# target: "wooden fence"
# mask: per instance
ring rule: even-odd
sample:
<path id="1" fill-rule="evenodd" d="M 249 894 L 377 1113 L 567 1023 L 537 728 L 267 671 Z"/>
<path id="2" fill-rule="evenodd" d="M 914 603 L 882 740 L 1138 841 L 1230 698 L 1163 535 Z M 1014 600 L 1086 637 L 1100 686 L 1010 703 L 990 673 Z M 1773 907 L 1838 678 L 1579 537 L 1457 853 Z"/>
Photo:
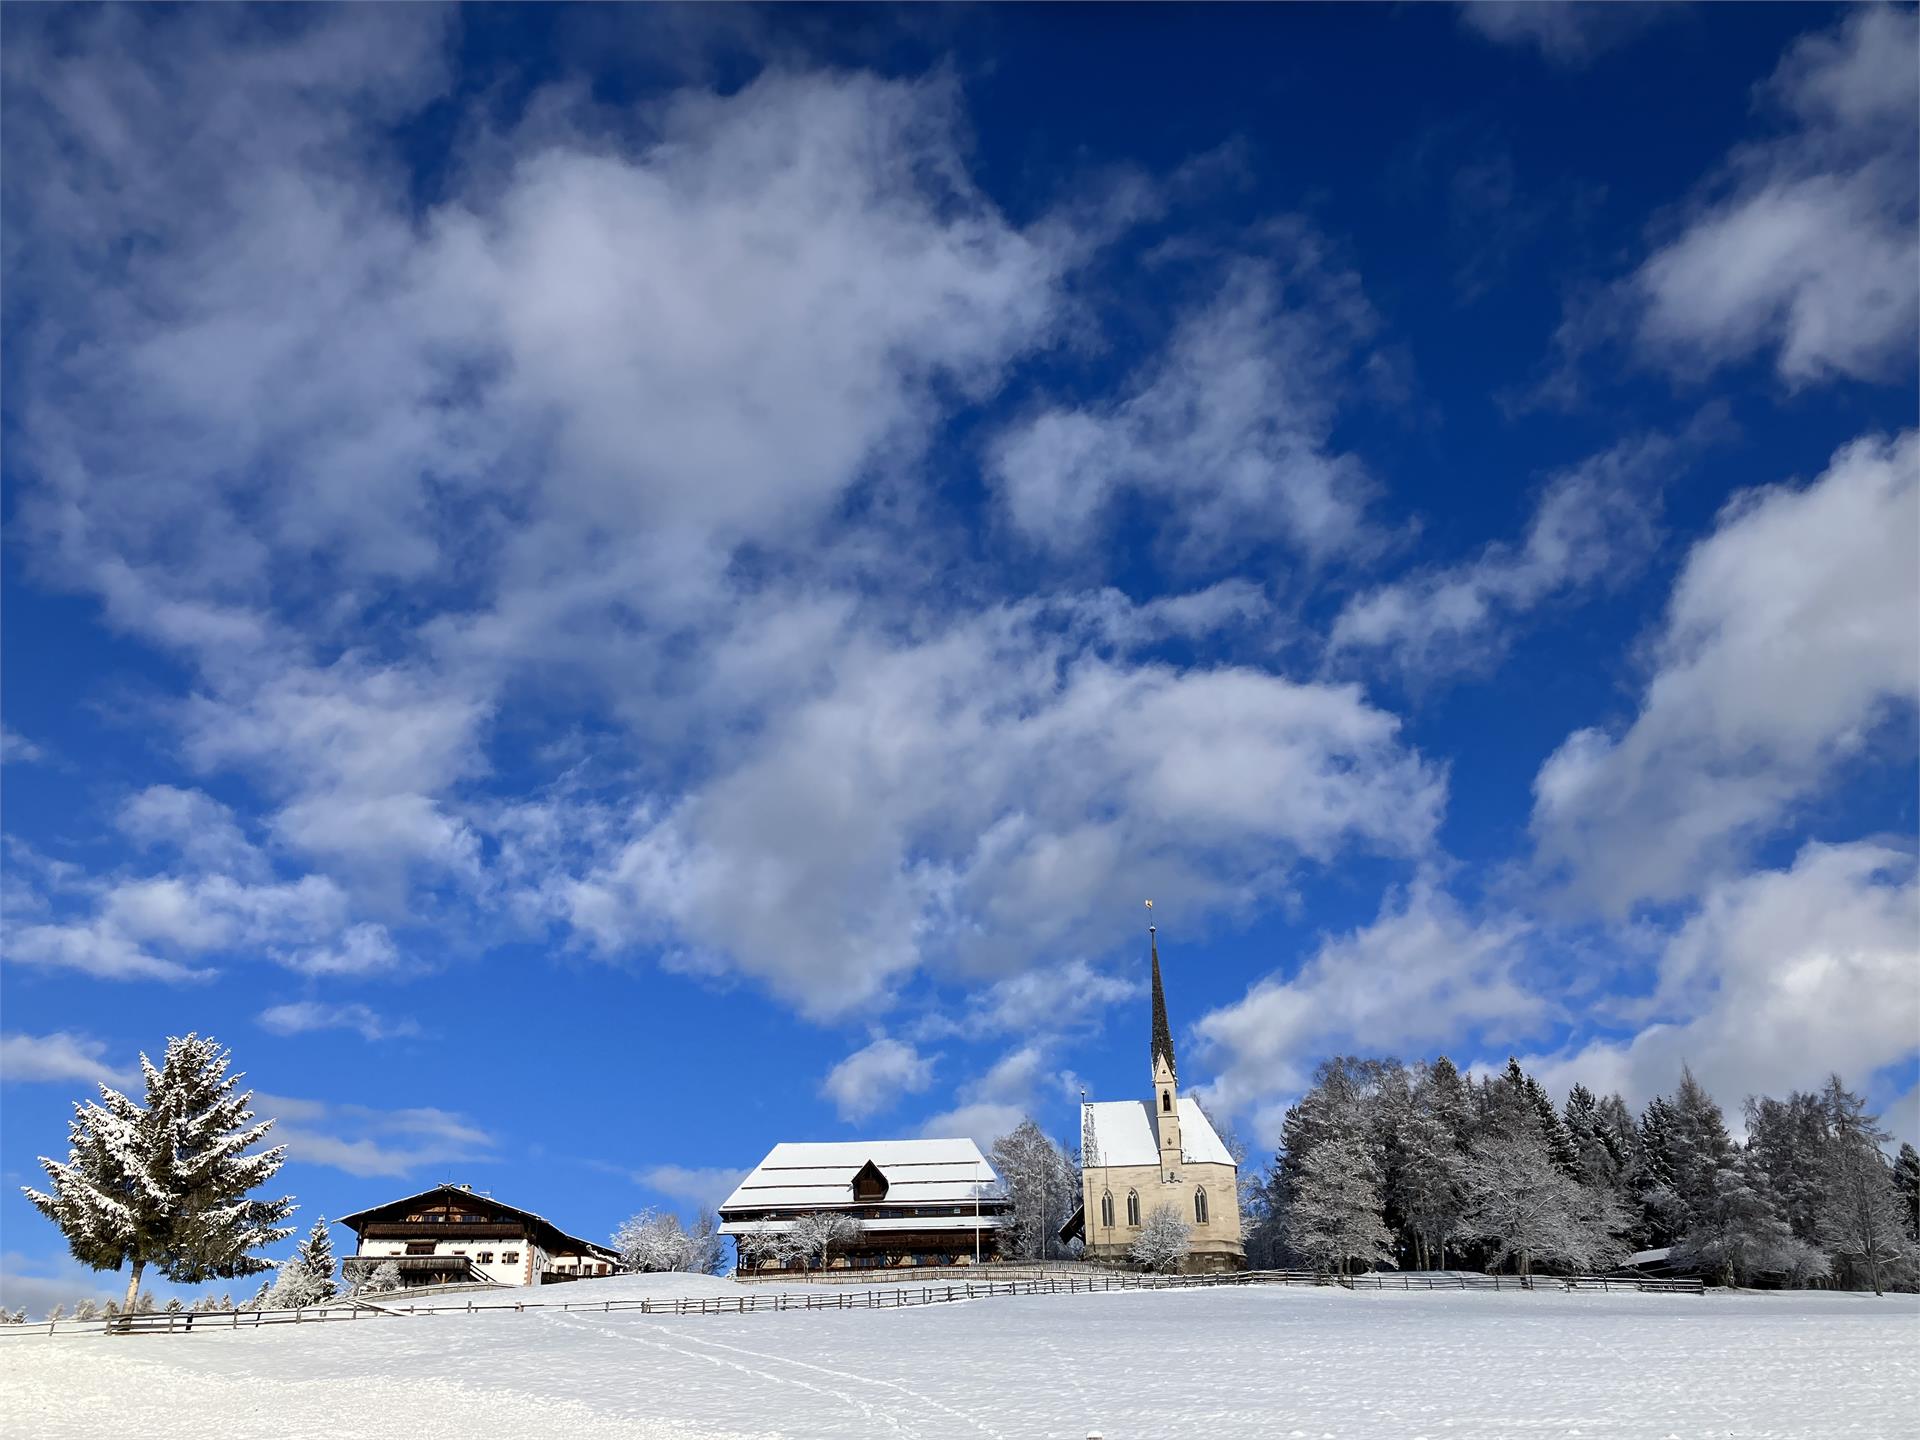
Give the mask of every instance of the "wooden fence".
<path id="1" fill-rule="evenodd" d="M 1705 1294 L 1702 1281 L 1604 1277 L 1508 1276 L 1455 1273 L 1402 1275 L 1378 1272 L 1347 1276 L 1297 1271 L 1253 1271 L 1227 1275 L 1168 1276 L 1119 1272 L 1049 1274 L 1024 1278 L 955 1281 L 857 1290 L 847 1288 L 726 1295 L 591 1301 L 505 1300 L 446 1304 L 388 1301 L 304 1309 L 124 1315 L 102 1322 L 60 1322 L 59 1333 L 172 1334 L 228 1330 L 280 1324 L 322 1323 L 373 1316 L 419 1316 L 539 1310 L 598 1313 L 636 1312 L 645 1315 L 729 1315 L 765 1312 L 896 1309 L 1009 1296 L 1276 1285 L 1380 1291 L 1485 1290 L 1634 1290 L 1643 1292 Z M 57 1326 L 46 1323 L 0 1327 L 0 1335 L 53 1334 Z"/>

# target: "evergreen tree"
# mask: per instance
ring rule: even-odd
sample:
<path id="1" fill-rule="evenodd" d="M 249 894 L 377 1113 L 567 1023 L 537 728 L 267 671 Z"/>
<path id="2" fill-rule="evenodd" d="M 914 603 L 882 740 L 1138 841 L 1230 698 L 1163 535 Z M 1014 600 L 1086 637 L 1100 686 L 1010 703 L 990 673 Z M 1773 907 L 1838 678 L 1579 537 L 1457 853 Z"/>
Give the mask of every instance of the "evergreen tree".
<path id="1" fill-rule="evenodd" d="M 1729 1286 L 1763 1277 L 1802 1281 L 1825 1270 L 1825 1255 L 1796 1237 L 1771 1194 L 1764 1170 L 1756 1157 L 1746 1152 L 1735 1152 L 1718 1175 L 1710 1198 L 1674 1252 L 1674 1263 L 1683 1269 L 1703 1271 Z"/>
<path id="2" fill-rule="evenodd" d="M 272 1121 L 252 1124 L 251 1092 L 236 1093 L 239 1074 L 229 1075 L 230 1053 L 193 1034 L 171 1039 L 160 1067 L 141 1055 L 146 1095 L 145 1106 L 102 1084 L 99 1102 L 76 1103 L 67 1162 L 40 1159 L 51 1183 L 45 1193 L 23 1186 L 24 1194 L 63 1232 L 76 1259 L 99 1270 L 130 1266 L 126 1303 L 131 1309 L 148 1265 L 180 1284 L 260 1273 L 272 1263 L 248 1252 L 288 1237 L 292 1228 L 280 1226 L 293 1208 L 291 1199 L 257 1200 L 248 1195 L 280 1170 L 283 1147 L 247 1153 L 270 1129 Z"/>
<path id="3" fill-rule="evenodd" d="M 1763 1097 L 1747 1101 L 1748 1148 L 1765 1171 L 1769 1191 L 1797 1238 L 1809 1244 L 1820 1244 L 1820 1218 L 1825 1190 L 1823 1163 L 1827 1144 L 1826 1110 L 1818 1095 L 1794 1092 L 1784 1101 Z"/>
<path id="4" fill-rule="evenodd" d="M 76 1304 L 73 1318 L 77 1320 L 95 1320 L 99 1314 L 99 1307 L 96 1301 L 89 1298 L 84 1298 Z"/>
<path id="5" fill-rule="evenodd" d="M 1522 1090 L 1546 1141 L 1554 1163 L 1569 1177 L 1579 1179 L 1581 1174 L 1579 1150 L 1565 1121 L 1543 1086 L 1532 1075 L 1524 1075 Z"/>
<path id="6" fill-rule="evenodd" d="M 1688 1225 L 1711 1209 L 1717 1180 L 1730 1163 L 1734 1149 L 1720 1108 L 1685 1065 L 1669 1113 L 1668 1141 L 1674 1188 L 1681 1201 Z"/>
<path id="7" fill-rule="evenodd" d="M 335 1262 L 328 1223 L 325 1218 L 320 1217 L 296 1250 L 295 1260 L 312 1279 L 315 1299 L 308 1303 L 323 1303 L 336 1297 L 340 1291 L 334 1276 Z"/>
<path id="8" fill-rule="evenodd" d="M 175 1315 L 184 1313 L 185 1307 L 177 1296 L 169 1299 L 165 1307 L 166 1314 Z"/>
<path id="9" fill-rule="evenodd" d="M 1896 1188 L 1904 1207 L 1907 1230 L 1910 1238 L 1920 1240 L 1920 1154 L 1911 1143 L 1902 1142 L 1894 1166 Z"/>
<path id="10" fill-rule="evenodd" d="M 56 1303 L 49 1312 L 47 1318 L 49 1322 L 57 1322 L 65 1318 L 65 1312 L 63 1304 Z"/>
<path id="11" fill-rule="evenodd" d="M 1654 1247 L 1671 1245 L 1684 1230 L 1686 1219 L 1685 1209 L 1675 1184 L 1671 1141 L 1672 1107 L 1663 1097 L 1655 1097 L 1644 1110 L 1639 1129 L 1639 1154 L 1641 1163 L 1636 1177 L 1635 1190 L 1639 1208 L 1644 1219 L 1644 1237 Z"/>

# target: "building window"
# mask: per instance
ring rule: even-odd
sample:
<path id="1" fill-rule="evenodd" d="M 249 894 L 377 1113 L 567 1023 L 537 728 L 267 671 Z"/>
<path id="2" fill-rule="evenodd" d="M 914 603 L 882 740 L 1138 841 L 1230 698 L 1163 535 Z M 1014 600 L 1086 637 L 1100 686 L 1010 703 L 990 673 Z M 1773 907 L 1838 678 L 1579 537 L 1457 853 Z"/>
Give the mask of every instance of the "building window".
<path id="1" fill-rule="evenodd" d="M 1101 1223 L 1103 1228 L 1110 1229 L 1114 1227 L 1114 1207 L 1113 1198 L 1110 1192 L 1104 1192 L 1101 1201 Z"/>
<path id="2" fill-rule="evenodd" d="M 504 1252 L 502 1256 L 502 1263 L 509 1264 L 514 1264 L 518 1263 L 520 1258 L 519 1252 Z"/>
<path id="3" fill-rule="evenodd" d="M 494 1257 L 493 1252 L 487 1252 L 483 1251 L 478 1254 L 478 1261 L 482 1264 L 492 1264 Z"/>
<path id="4" fill-rule="evenodd" d="M 1209 1219 L 1207 1194 L 1202 1187 L 1196 1190 L 1194 1200 L 1195 1222 L 1202 1225 L 1207 1224 Z"/>
<path id="5" fill-rule="evenodd" d="M 431 1255 L 435 1253 L 435 1244 L 429 1240 L 424 1242 L 410 1242 L 406 1245 L 405 1254 L 410 1255 Z"/>
<path id="6" fill-rule="evenodd" d="M 1170 1092 L 1162 1092 L 1162 1107 L 1163 1113 L 1171 1113 L 1171 1103 Z"/>
<path id="7" fill-rule="evenodd" d="M 1140 1215 L 1140 1204 L 1137 1191 L 1129 1190 L 1126 1204 L 1127 1222 L 1130 1227 L 1137 1227 L 1141 1224 Z"/>

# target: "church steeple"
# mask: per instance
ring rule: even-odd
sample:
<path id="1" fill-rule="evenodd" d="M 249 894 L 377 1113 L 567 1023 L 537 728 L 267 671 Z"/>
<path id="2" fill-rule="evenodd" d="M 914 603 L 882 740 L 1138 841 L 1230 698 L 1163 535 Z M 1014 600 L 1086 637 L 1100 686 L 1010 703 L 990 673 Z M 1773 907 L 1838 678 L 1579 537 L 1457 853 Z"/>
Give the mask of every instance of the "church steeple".
<path id="1" fill-rule="evenodd" d="M 1178 1105 L 1176 1064 L 1157 950 L 1157 928 L 1150 923 L 1152 990 L 1152 1034 L 1150 1059 L 1155 1100 L 1151 1104 L 1163 1181 L 1174 1184 L 1183 1156 Z M 1149 913 L 1153 902 L 1147 901 Z"/>
<path id="2" fill-rule="evenodd" d="M 1157 1075 L 1160 1061 L 1164 1057 L 1168 1077 L 1178 1075 L 1167 1012 L 1160 966 L 1157 953 L 1157 928 L 1150 924 L 1149 929 L 1152 954 L 1151 970 L 1152 1034 L 1150 1063 L 1154 1066 Z"/>

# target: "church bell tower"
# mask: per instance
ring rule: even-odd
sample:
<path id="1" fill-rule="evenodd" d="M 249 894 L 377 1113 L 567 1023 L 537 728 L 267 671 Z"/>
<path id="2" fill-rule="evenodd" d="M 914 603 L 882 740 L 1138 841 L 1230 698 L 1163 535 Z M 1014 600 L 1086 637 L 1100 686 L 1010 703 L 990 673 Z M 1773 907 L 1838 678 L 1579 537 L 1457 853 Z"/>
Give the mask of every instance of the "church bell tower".
<path id="1" fill-rule="evenodd" d="M 1172 1183 L 1176 1180 L 1183 1155 L 1178 1111 L 1177 1068 L 1167 1015 L 1160 965 L 1157 952 L 1157 928 L 1150 923 L 1152 1010 L 1151 1062 L 1154 1099 L 1154 1118 L 1158 1139 L 1159 1161 L 1162 1182 Z"/>

